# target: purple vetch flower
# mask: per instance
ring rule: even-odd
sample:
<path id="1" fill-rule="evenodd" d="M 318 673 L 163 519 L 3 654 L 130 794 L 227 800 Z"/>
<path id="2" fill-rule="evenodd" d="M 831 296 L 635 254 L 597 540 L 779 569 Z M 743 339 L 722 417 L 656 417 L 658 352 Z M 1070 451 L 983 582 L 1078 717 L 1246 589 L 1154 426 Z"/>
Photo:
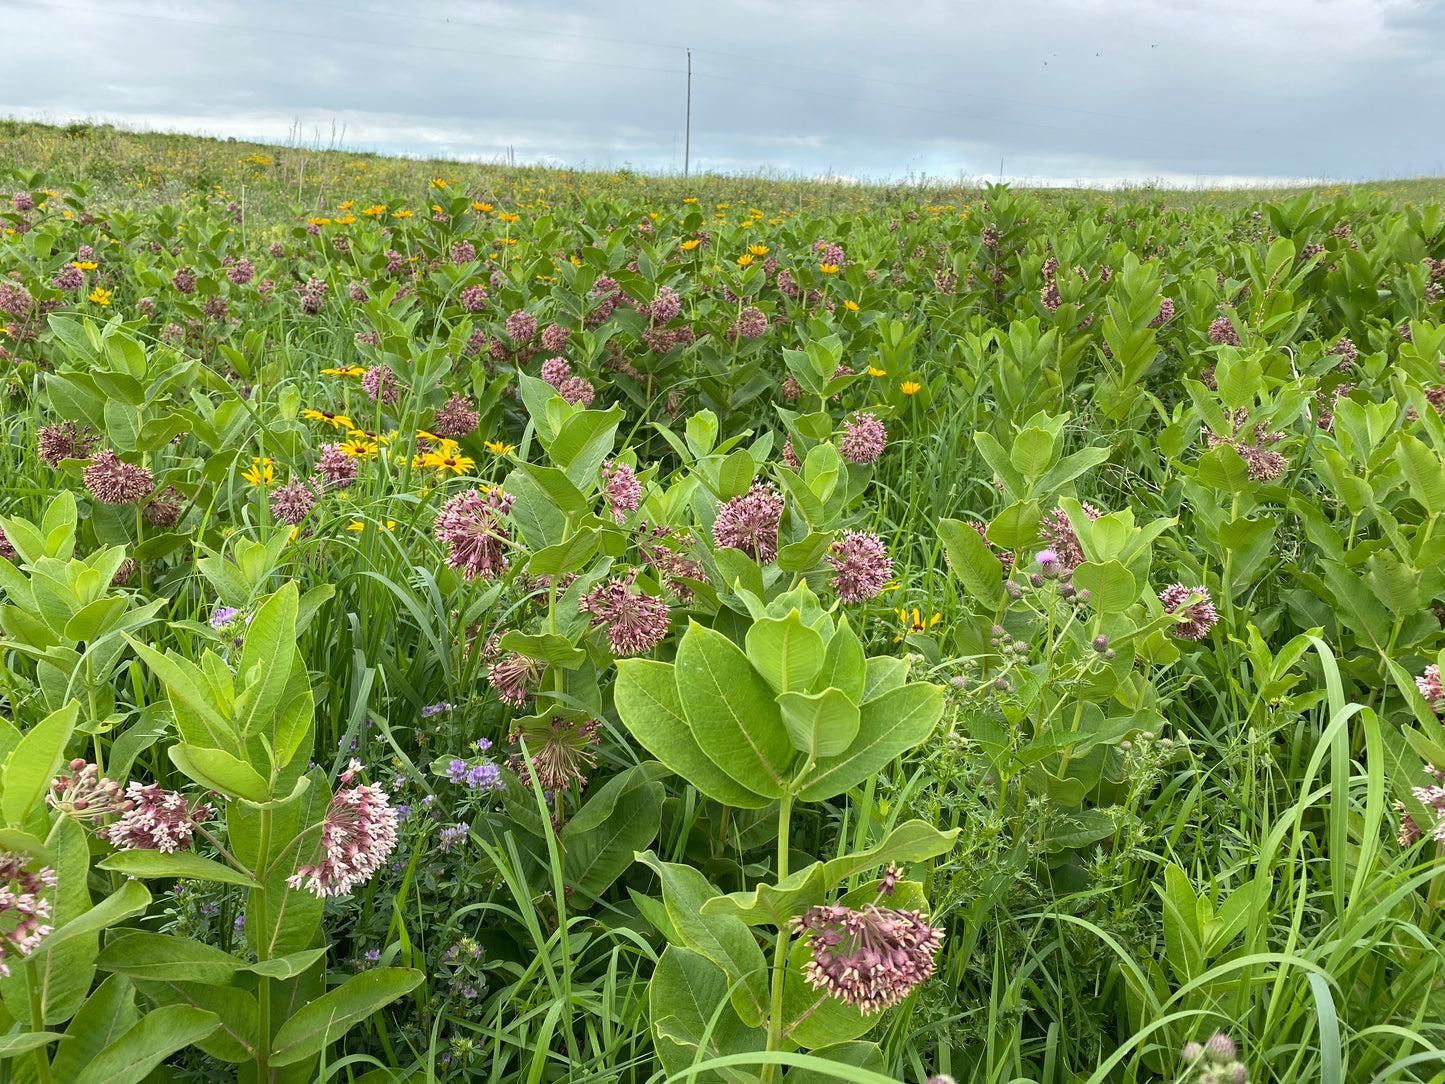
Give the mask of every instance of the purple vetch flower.
<path id="1" fill-rule="evenodd" d="M 858 910 L 836 905 L 818 905 L 793 920 L 794 931 L 806 938 L 813 955 L 803 971 L 810 984 L 869 1015 L 897 1003 L 933 973 L 936 952 L 942 943 L 944 930 L 930 926 L 925 916 L 918 912 L 877 906 L 876 902 Z"/>
<path id="2" fill-rule="evenodd" d="M 437 516 L 434 527 L 434 537 L 449 546 L 447 566 L 460 570 L 465 578 L 493 578 L 506 566 L 505 547 L 510 537 L 501 519 L 511 507 L 515 497 L 496 488 L 483 487 L 457 494 L 444 503 Z"/>
<path id="3" fill-rule="evenodd" d="M 86 487 L 96 500 L 110 504 L 123 504 L 135 502 L 150 494 L 154 488 L 153 475 L 144 467 L 122 461 L 115 451 L 108 449 L 94 455 L 91 464 L 82 469 L 82 478 Z"/>
<path id="4" fill-rule="evenodd" d="M 449 853 L 456 847 L 465 843 L 469 835 L 469 827 L 464 823 L 458 823 L 440 830 L 438 838 L 438 844 L 444 853 Z"/>
<path id="5" fill-rule="evenodd" d="M 89 456 L 91 446 L 97 438 L 87 435 L 89 427 L 78 427 L 73 421 L 65 421 L 57 424 L 41 427 L 37 432 L 37 452 L 42 461 L 53 467 L 58 465 L 61 460 L 69 458 L 85 458 Z"/>
<path id="6" fill-rule="evenodd" d="M 453 393 L 446 403 L 435 410 L 432 431 L 440 436 L 451 439 L 459 439 L 473 432 L 479 424 L 480 414 L 472 408 L 469 400 L 457 393 Z"/>
<path id="7" fill-rule="evenodd" d="M 473 284 L 463 288 L 460 292 L 459 299 L 464 309 L 470 312 L 477 312 L 484 308 L 488 295 L 486 289 L 480 284 Z"/>
<path id="8" fill-rule="evenodd" d="M 287 882 L 294 889 L 305 887 L 319 898 L 345 895 L 355 886 L 368 880 L 379 869 L 396 845 L 396 815 L 385 791 L 371 785 L 362 784 L 337 790 L 328 806 L 321 828 L 317 859 L 314 863 L 301 864 Z"/>
<path id="9" fill-rule="evenodd" d="M 230 625 L 242 614 L 238 608 L 227 606 L 219 606 L 213 612 L 209 620 L 210 626 L 214 629 L 219 630 Z"/>
<path id="10" fill-rule="evenodd" d="M 192 805 L 182 793 L 165 790 L 156 785 L 131 782 L 126 791 L 126 798 L 132 805 L 116 822 L 98 830 L 96 834 L 120 850 L 145 849 L 169 853 L 188 847 L 196 824 L 209 818 L 213 811 L 211 806 L 198 801 Z"/>
<path id="11" fill-rule="evenodd" d="M 484 792 L 499 789 L 504 786 L 498 765 L 485 761 L 473 764 L 459 758 L 453 758 L 448 765 L 447 774 L 451 782 Z"/>
<path id="12" fill-rule="evenodd" d="M 650 651 L 667 633 L 670 620 L 670 611 L 666 600 L 631 589 L 638 571 L 634 568 L 621 578 L 611 578 L 584 594 L 579 601 L 579 611 L 592 615 L 592 628 L 605 627 L 610 649 L 615 656 L 628 656 Z"/>
<path id="13" fill-rule="evenodd" d="M 617 523 L 623 523 L 628 513 L 636 510 L 641 502 L 642 489 L 634 471 L 627 463 L 604 461 L 601 472 L 605 494 L 609 509 Z"/>
<path id="14" fill-rule="evenodd" d="M 421 717 L 430 717 L 451 710 L 452 705 L 444 701 L 433 704 L 423 706 L 420 710 Z"/>
<path id="15" fill-rule="evenodd" d="M 875 533 L 849 530 L 833 542 L 825 558 L 834 571 L 831 583 L 839 598 L 846 603 L 860 602 L 876 596 L 887 582 L 892 573 L 891 560 L 881 539 Z"/>
<path id="16" fill-rule="evenodd" d="M 321 484 L 328 488 L 336 489 L 349 487 L 357 477 L 358 463 L 356 459 L 345 452 L 340 443 L 329 443 L 321 445 L 321 454 L 314 472 L 321 476 Z"/>
<path id="17" fill-rule="evenodd" d="M 886 446 L 887 434 L 883 424 L 872 412 L 860 412 L 844 423 L 844 432 L 838 442 L 838 450 L 844 459 L 854 464 L 866 465 L 877 459 Z"/>
<path id="18" fill-rule="evenodd" d="M 554 357 L 544 361 L 541 367 L 541 379 L 555 388 L 560 387 L 562 383 L 571 376 L 571 366 L 564 358 Z"/>
<path id="19" fill-rule="evenodd" d="M 536 318 L 524 310 L 514 310 L 506 319 L 504 324 L 507 335 L 517 344 L 522 344 L 530 341 L 537 331 L 537 323 Z"/>
<path id="20" fill-rule="evenodd" d="M 10 976 L 10 968 L 3 960 L 9 955 L 28 956 L 54 927 L 46 921 L 52 914 L 52 904 L 47 891 L 56 887 L 57 879 L 53 869 L 43 866 L 36 869 L 26 869 L 34 861 L 29 855 L 6 850 L 0 853 L 0 930 L 0 975 Z"/>
<path id="21" fill-rule="evenodd" d="M 377 964 L 380 960 L 381 954 L 379 949 L 370 949 L 364 953 L 363 959 L 369 965 Z"/>
<path id="22" fill-rule="evenodd" d="M 777 553 L 777 535 L 784 504 L 783 498 L 777 490 L 762 482 L 755 482 L 746 493 L 722 503 L 712 529 L 713 539 L 717 545 L 738 548 L 760 563 L 772 561 Z"/>
<path id="23" fill-rule="evenodd" d="M 568 333 L 566 328 L 554 323 L 543 330 L 541 337 L 541 342 L 544 349 L 553 354 L 559 354 L 566 349 L 568 342 Z"/>
<path id="24" fill-rule="evenodd" d="M 287 484 L 274 490 L 270 497 L 270 509 L 277 522 L 293 526 L 297 525 L 304 521 L 316 504 L 318 495 L 311 485 L 305 480 L 293 477 Z"/>
<path id="25" fill-rule="evenodd" d="M 388 366 L 380 365 L 369 368 L 361 378 L 361 386 L 366 395 L 374 402 L 379 400 L 386 405 L 393 405 L 399 400 L 399 392 L 394 375 Z"/>
<path id="26" fill-rule="evenodd" d="M 1180 583 L 1175 583 L 1160 591 L 1158 597 L 1166 612 L 1186 619 L 1170 630 L 1177 637 L 1196 641 L 1203 638 L 1219 618 L 1207 589 L 1201 586 L 1190 587 Z M 1201 596 L 1198 600 L 1185 606 L 1186 601 L 1193 595 Z"/>

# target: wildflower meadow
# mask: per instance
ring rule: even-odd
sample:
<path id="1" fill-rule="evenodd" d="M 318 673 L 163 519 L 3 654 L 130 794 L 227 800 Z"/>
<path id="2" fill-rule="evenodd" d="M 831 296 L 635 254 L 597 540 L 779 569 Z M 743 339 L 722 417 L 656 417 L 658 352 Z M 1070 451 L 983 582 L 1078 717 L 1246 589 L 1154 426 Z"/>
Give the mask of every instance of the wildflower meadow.
<path id="1" fill-rule="evenodd" d="M 1440 1083 L 1445 1073 L 1445 205 L 1418 185 L 1224 194 L 821 185 L 764 177 L 659 178 L 315 153 L 300 171 L 285 148 L 6 123 L 0 148 L 0 1079 L 51 1084 L 155 1081 L 806 1084 Z"/>

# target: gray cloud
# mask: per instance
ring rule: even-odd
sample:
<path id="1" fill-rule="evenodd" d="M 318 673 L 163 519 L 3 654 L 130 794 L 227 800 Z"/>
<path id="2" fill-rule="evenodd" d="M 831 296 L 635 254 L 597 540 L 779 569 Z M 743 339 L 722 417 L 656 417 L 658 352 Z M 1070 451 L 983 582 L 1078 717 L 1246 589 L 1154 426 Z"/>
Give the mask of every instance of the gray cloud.
<path id="1" fill-rule="evenodd" d="M 512 152 L 519 161 L 680 170 L 683 153 L 685 47 L 693 48 L 693 167 L 888 177 L 1003 175 L 1041 181 L 1167 180 L 1182 183 L 1268 178 L 1351 179 L 1445 172 L 1428 133 L 1445 99 L 1445 9 L 1435 0 L 1018 0 L 967 3 L 920 0 L 906 6 L 844 0 L 775 2 L 442 0 L 410 13 L 369 0 L 352 3 L 263 0 L 0 0 L 12 45 L 0 81 L 0 113 L 55 119 L 86 118 L 279 142 L 299 119 L 305 135 L 344 128 L 346 144 L 362 149 L 491 160 Z"/>

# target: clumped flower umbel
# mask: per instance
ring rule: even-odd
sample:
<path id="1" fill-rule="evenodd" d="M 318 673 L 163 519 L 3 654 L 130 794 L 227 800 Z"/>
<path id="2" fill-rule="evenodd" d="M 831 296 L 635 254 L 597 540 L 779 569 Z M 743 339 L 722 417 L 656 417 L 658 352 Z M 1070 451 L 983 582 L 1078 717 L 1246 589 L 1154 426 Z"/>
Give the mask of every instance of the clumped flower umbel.
<path id="1" fill-rule="evenodd" d="M 322 824 L 318 858 L 314 863 L 300 865 L 286 881 L 294 889 L 306 888 L 318 897 L 346 895 L 355 886 L 366 882 L 379 870 L 396 845 L 396 814 L 385 791 L 373 785 L 359 784 L 338 789 L 329 804 Z M 342 773 L 340 779 L 348 784 L 359 766 L 352 760 L 353 767 Z"/>
<path id="2" fill-rule="evenodd" d="M 517 344 L 522 344 L 530 341 L 537 331 L 537 323 L 536 318 L 524 310 L 516 310 L 507 316 L 504 324 L 507 335 Z"/>
<path id="3" fill-rule="evenodd" d="M 393 405 L 399 400 L 399 392 L 394 374 L 386 365 L 370 367 L 361 378 L 362 389 L 373 402 L 380 400 L 384 405 Z"/>
<path id="4" fill-rule="evenodd" d="M 446 403 L 435 410 L 432 431 L 440 436 L 451 439 L 459 439 L 473 432 L 479 424 L 480 416 L 467 399 L 458 393 L 453 393 Z"/>
<path id="5" fill-rule="evenodd" d="M 755 560 L 765 563 L 776 558 L 778 529 L 783 509 L 783 497 L 777 490 L 762 482 L 755 482 L 746 493 L 722 503 L 712 529 L 713 538 L 717 545 L 739 549 Z"/>
<path id="6" fill-rule="evenodd" d="M 1177 1084 L 1248 1084 L 1249 1075 L 1247 1067 L 1239 1060 L 1236 1043 L 1224 1032 L 1215 1032 L 1204 1043 L 1192 1042 L 1186 1045 L 1181 1052 L 1182 1065 L 1180 1074 L 1176 1078 Z"/>
<path id="7" fill-rule="evenodd" d="M 1160 591 L 1158 597 L 1166 612 L 1185 618 L 1171 630 L 1176 637 L 1196 641 L 1202 639 L 1218 620 L 1218 615 L 1207 589 L 1202 586 L 1189 587 L 1181 583 L 1174 583 Z M 1196 601 L 1185 605 L 1191 597 L 1200 596 Z"/>
<path id="8" fill-rule="evenodd" d="M 91 447 L 97 438 L 87 435 L 89 427 L 78 427 L 74 422 L 67 421 L 42 427 L 37 432 L 37 452 L 42 461 L 53 468 L 66 458 L 85 458 L 89 456 Z"/>
<path id="9" fill-rule="evenodd" d="M 1057 507 L 1041 520 L 1038 532 L 1039 538 L 1044 541 L 1055 554 L 1060 573 L 1067 573 L 1084 562 L 1086 558 L 1076 532 L 1063 509 Z M 1091 520 L 1098 519 L 1103 513 L 1093 505 L 1086 502 L 1081 505 L 1083 513 Z"/>
<path id="10" fill-rule="evenodd" d="M 594 719 L 580 720 L 553 716 L 545 720 L 532 719 L 519 724 L 508 738 L 513 743 L 525 742 L 526 756 L 519 754 L 512 758 L 510 766 L 528 785 L 533 778 L 545 791 L 557 792 L 568 789 L 574 782 L 580 787 L 586 784 L 586 771 L 596 764 L 594 748 L 599 742 L 600 721 Z"/>
<path id="11" fill-rule="evenodd" d="M 1429 828 L 1429 837 L 1433 840 L 1445 843 L 1445 784 L 1445 771 L 1431 768 L 1430 773 L 1434 779 L 1433 785 L 1412 788 L 1413 795 L 1425 808 L 1434 814 L 1435 824 Z M 1413 845 L 1425 833 L 1401 801 L 1396 801 L 1393 806 L 1401 818 L 1397 839 L 1401 847 Z"/>
<path id="12" fill-rule="evenodd" d="M 831 582 L 839 598 L 846 603 L 860 602 L 876 596 L 883 588 L 892 574 L 891 560 L 881 539 L 875 533 L 849 530 L 832 543 L 826 559 L 834 571 Z"/>
<path id="13" fill-rule="evenodd" d="M 515 653 L 511 653 L 487 666 L 487 680 L 502 701 L 516 707 L 523 706 L 533 691 L 542 673 L 542 668 L 534 659 Z"/>
<path id="14" fill-rule="evenodd" d="M 294 526 L 303 522 L 315 506 L 317 499 L 317 492 L 304 479 L 295 478 L 273 491 L 270 497 L 270 508 L 273 516 L 279 523 Z"/>
<path id="15" fill-rule="evenodd" d="M 356 459 L 345 451 L 341 443 L 329 443 L 321 445 L 321 454 L 314 472 L 320 476 L 322 485 L 328 488 L 336 489 L 349 487 L 357 478 L 358 466 Z"/>
<path id="16" fill-rule="evenodd" d="M 97 831 L 97 835 L 106 840 L 119 850 L 142 849 L 171 853 L 188 846 L 196 825 L 212 816 L 213 808 L 199 801 L 193 803 L 179 792 L 165 790 L 156 785 L 131 782 L 126 791 L 126 798 L 130 806 L 116 822 Z"/>
<path id="17" fill-rule="evenodd" d="M 1425 668 L 1423 673 L 1414 679 L 1420 692 L 1431 708 L 1439 714 L 1445 714 L 1445 687 L 1442 682 L 1439 664 L 1431 664 Z"/>
<path id="18" fill-rule="evenodd" d="M 460 571 L 466 579 L 493 578 L 506 567 L 505 548 L 511 537 L 501 519 L 511 508 L 515 497 L 496 488 L 483 487 L 455 495 L 444 504 L 436 517 L 434 532 L 435 539 L 448 545 L 447 565 Z"/>
<path id="19" fill-rule="evenodd" d="M 584 594 L 579 601 L 579 610 L 591 615 L 592 628 L 605 628 L 611 652 L 618 656 L 636 655 L 650 650 L 667 634 L 670 618 L 669 607 L 665 600 L 632 589 L 638 570 L 632 569 L 622 578 L 611 578 Z"/>
<path id="20" fill-rule="evenodd" d="M 59 774 L 52 782 L 46 801 L 54 808 L 78 820 L 94 820 L 129 810 L 133 804 L 125 796 L 124 788 L 120 784 L 100 775 L 97 765 L 78 758 L 71 761 L 68 767 L 70 774 Z"/>
<path id="21" fill-rule="evenodd" d="M 149 495 L 154 489 L 153 475 L 145 467 L 128 463 L 120 459 L 115 451 L 108 449 L 96 454 L 91 463 L 82 470 L 82 478 L 87 489 L 96 500 L 110 504 L 123 504 L 135 502 Z"/>
<path id="22" fill-rule="evenodd" d="M 634 471 L 628 464 L 614 461 L 604 461 L 601 471 L 605 495 L 609 510 L 617 523 L 622 523 L 626 518 L 627 514 L 637 509 L 641 501 L 642 493 L 641 486 Z"/>
<path id="23" fill-rule="evenodd" d="M 838 453 L 846 460 L 854 464 L 865 465 L 871 463 L 879 457 L 886 446 L 887 434 L 883 423 L 871 412 L 860 412 L 844 423 L 844 431 L 838 442 Z"/>
<path id="24" fill-rule="evenodd" d="M 52 904 L 46 893 L 58 883 L 54 870 L 44 866 L 32 870 L 25 868 L 35 861 L 23 853 L 4 851 L 0 853 L 0 931 L 0 975 L 9 976 L 10 968 L 4 961 L 7 956 L 28 956 L 53 928 L 46 920 L 51 917 Z"/>
<path id="25" fill-rule="evenodd" d="M 875 902 L 857 910 L 838 905 L 818 905 L 792 920 L 794 932 L 807 938 L 812 955 L 803 972 L 811 985 L 867 1014 L 876 1012 L 902 1001 L 909 992 L 932 975 L 944 930 L 930 926 L 925 916 L 918 912 L 877 906 L 897 883 L 898 872 L 890 867 Z"/>

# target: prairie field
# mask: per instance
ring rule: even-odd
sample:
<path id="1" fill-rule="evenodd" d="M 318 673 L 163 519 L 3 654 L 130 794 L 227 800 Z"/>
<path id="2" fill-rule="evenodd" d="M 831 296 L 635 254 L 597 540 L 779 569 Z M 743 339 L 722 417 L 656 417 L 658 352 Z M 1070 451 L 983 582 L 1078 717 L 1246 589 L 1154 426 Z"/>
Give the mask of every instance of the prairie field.
<path id="1" fill-rule="evenodd" d="M 1445 191 L 1431 179 L 1277 190 L 1033 189 L 981 182 L 840 183 L 770 175 L 667 176 L 384 157 L 321 144 L 284 146 L 0 120 L 0 1081 L 573 1084 L 1016 1084 L 1440 1084 L 1445 1063 Z"/>

